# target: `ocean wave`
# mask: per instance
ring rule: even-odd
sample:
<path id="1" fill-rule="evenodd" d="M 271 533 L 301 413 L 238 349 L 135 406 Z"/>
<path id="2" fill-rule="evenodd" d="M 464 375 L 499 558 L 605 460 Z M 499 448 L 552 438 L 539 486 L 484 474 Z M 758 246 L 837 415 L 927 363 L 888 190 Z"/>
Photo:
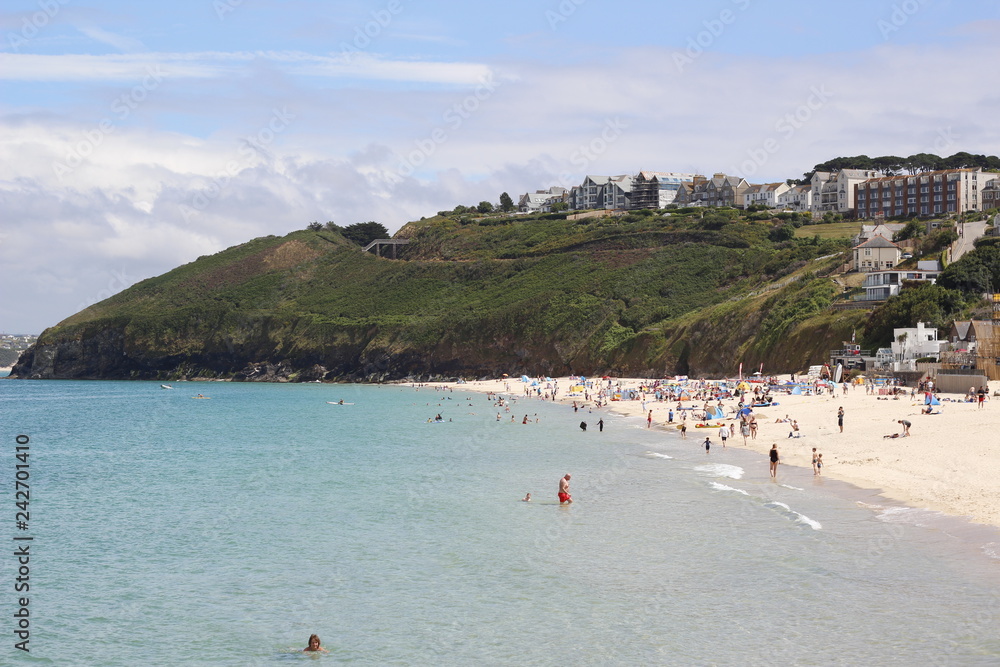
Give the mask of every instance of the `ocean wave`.
<path id="1" fill-rule="evenodd" d="M 875 510 L 877 519 L 887 523 L 902 523 L 919 527 L 925 527 L 929 524 L 929 520 L 939 518 L 944 516 L 942 513 L 932 510 L 901 506 L 899 507 L 883 507 Z"/>
<path id="2" fill-rule="evenodd" d="M 814 530 L 822 530 L 822 525 L 818 522 L 790 508 L 787 504 L 776 501 L 764 503 L 764 506 L 773 509 L 778 509 L 783 514 L 798 524 L 808 526 Z"/>
<path id="3" fill-rule="evenodd" d="M 745 472 L 744 469 L 738 466 L 726 464 L 709 464 L 707 465 L 697 466 L 693 469 L 697 472 L 716 477 L 724 477 L 732 479 L 742 479 Z"/>
<path id="4" fill-rule="evenodd" d="M 731 491 L 739 493 L 744 495 L 749 496 L 750 494 L 744 490 L 732 487 L 716 482 L 711 482 L 710 485 L 713 489 L 721 491 Z"/>
<path id="5" fill-rule="evenodd" d="M 667 459 L 672 460 L 674 457 L 668 455 L 655 452 L 647 452 L 647 456 L 657 458 Z"/>
<path id="6" fill-rule="evenodd" d="M 804 489 L 785 484 L 781 484 L 778 486 L 792 490 L 799 491 L 803 491 Z"/>
<path id="7" fill-rule="evenodd" d="M 984 545 L 982 549 L 985 555 L 990 558 L 996 560 L 1000 560 L 1000 542 L 992 542 Z"/>

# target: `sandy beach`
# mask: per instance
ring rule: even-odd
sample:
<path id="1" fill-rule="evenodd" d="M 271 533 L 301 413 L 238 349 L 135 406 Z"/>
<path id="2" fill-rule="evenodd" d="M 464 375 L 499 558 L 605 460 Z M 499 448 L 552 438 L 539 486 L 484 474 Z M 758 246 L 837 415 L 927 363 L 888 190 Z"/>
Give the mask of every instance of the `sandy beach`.
<path id="1" fill-rule="evenodd" d="M 962 396 L 941 394 L 937 414 L 922 415 L 923 396 L 901 396 L 896 400 L 866 394 L 864 386 L 851 386 L 845 397 L 839 388 L 836 395 L 775 395 L 778 405 L 754 410 L 759 427 L 756 439 L 747 439 L 745 447 L 763 455 L 761 465 L 767 465 L 765 456 L 776 442 L 784 468 L 779 466 L 779 479 L 812 477 L 812 448 L 823 454 L 823 476 L 880 491 L 883 496 L 909 505 L 967 518 L 972 522 L 1000 526 L 1000 398 L 990 397 L 981 410 L 975 403 L 959 402 Z M 667 424 L 668 410 L 677 403 L 659 402 L 649 393 L 644 400 L 613 401 L 603 408 L 594 408 L 594 414 L 605 411 L 642 419 L 652 410 L 653 428 L 676 430 L 674 424 Z M 494 392 L 524 398 L 525 383 L 513 379 L 449 384 L 459 391 Z M 696 429 L 689 418 L 687 438 L 693 448 L 699 446 L 709 434 L 716 448 L 722 446 L 717 429 Z M 569 396 L 570 378 L 553 378 L 560 388 L 555 402 L 584 404 L 581 396 Z M 774 422 L 787 416 L 799 422 L 800 437 L 789 439 L 790 425 Z M 624 389 L 636 389 L 650 381 L 636 379 L 614 379 Z M 910 436 L 888 439 L 883 436 L 903 431 L 897 420 L 911 421 Z M 730 438 L 729 446 L 745 446 L 737 425 L 735 438 Z M 837 412 L 842 406 L 845 414 L 843 434 L 838 427 Z M 735 410 L 736 400 L 723 400 L 728 415 Z M 1000 388 L 1000 382 L 990 382 L 989 394 Z"/>

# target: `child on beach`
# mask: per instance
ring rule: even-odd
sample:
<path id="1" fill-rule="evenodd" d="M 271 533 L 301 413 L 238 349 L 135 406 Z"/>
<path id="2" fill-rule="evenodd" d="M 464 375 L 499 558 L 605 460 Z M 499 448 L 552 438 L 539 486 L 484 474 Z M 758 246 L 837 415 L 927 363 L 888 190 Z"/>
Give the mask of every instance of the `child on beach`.
<path id="1" fill-rule="evenodd" d="M 709 453 L 710 449 L 711 442 L 710 441 L 710 437 L 706 437 L 704 444 L 706 452 L 707 453 Z"/>
<path id="2" fill-rule="evenodd" d="M 817 455 L 816 468 L 816 473 L 817 475 L 821 475 L 821 471 L 823 464 L 822 458 L 822 454 L 821 453 Z"/>
<path id="3" fill-rule="evenodd" d="M 812 451 L 812 464 L 814 472 L 814 475 L 818 474 L 817 471 L 817 463 L 818 459 L 817 454 L 817 448 L 813 446 Z"/>

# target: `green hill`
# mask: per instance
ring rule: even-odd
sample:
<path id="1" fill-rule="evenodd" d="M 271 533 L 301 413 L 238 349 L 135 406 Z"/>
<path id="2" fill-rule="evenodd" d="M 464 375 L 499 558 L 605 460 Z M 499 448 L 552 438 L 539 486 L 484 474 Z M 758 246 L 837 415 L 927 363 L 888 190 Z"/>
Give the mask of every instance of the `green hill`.
<path id="1" fill-rule="evenodd" d="M 142 282 L 47 329 L 14 370 L 15 377 L 172 379 L 200 377 L 260 380 L 365 380 L 517 374 L 605 373 L 647 376 L 732 373 L 740 362 L 774 372 L 795 371 L 819 361 L 863 320 L 864 312 L 851 311 L 834 317 L 828 307 L 840 290 L 824 275 L 841 263 L 848 243 L 839 239 L 795 238 L 792 230 L 770 220 L 751 220 L 724 209 L 704 211 L 638 212 L 618 218 L 565 219 L 565 215 L 481 219 L 438 217 L 408 224 L 395 235 L 410 241 L 397 260 L 375 257 L 333 231 L 303 231 L 256 239 Z"/>

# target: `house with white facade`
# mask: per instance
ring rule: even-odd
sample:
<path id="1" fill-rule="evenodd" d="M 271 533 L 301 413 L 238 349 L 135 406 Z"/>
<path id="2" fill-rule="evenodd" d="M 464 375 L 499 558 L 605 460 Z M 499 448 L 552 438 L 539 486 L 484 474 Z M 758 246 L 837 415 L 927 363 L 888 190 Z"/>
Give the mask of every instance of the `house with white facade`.
<path id="1" fill-rule="evenodd" d="M 756 185 L 751 185 L 744 194 L 744 207 L 755 205 L 762 205 L 766 206 L 770 209 L 778 208 L 780 196 L 792 189 L 786 182 Z"/>
<path id="2" fill-rule="evenodd" d="M 552 204 L 558 202 L 566 201 L 568 196 L 568 189 L 561 187 L 555 186 L 545 190 L 538 190 L 533 193 L 526 193 L 519 198 L 518 206 L 518 210 L 523 213 L 544 212 L 550 212 Z"/>
<path id="3" fill-rule="evenodd" d="M 897 232 L 902 231 L 905 227 L 905 223 L 878 223 L 880 224 L 861 225 L 861 231 L 853 238 L 853 245 L 859 245 L 878 235 L 891 240 Z"/>
<path id="4" fill-rule="evenodd" d="M 916 371 L 915 363 L 916 359 L 931 357 L 939 359 L 942 352 L 947 348 L 948 340 L 939 339 L 937 329 L 918 321 L 917 328 L 902 328 L 893 330 L 893 341 L 891 345 L 893 357 L 893 371 Z"/>
<path id="5" fill-rule="evenodd" d="M 820 217 L 827 212 L 839 213 L 845 215 L 851 214 L 855 209 L 855 198 L 856 190 L 855 186 L 869 179 L 881 176 L 881 172 L 869 170 L 843 169 L 836 172 L 815 172 L 811 180 L 812 196 L 812 209 L 814 217 Z"/>
<path id="6" fill-rule="evenodd" d="M 900 262 L 902 255 L 902 249 L 896 244 L 882 236 L 876 236 L 853 248 L 854 270 L 863 272 L 867 272 L 891 269 Z"/>
<path id="7" fill-rule="evenodd" d="M 904 270 L 894 269 L 869 272 L 865 277 L 863 284 L 865 294 L 862 300 L 872 301 L 877 300 L 884 300 L 899 293 L 906 281 L 929 282 L 933 284 L 941 273 L 940 263 L 935 260 L 918 262 L 917 268 Z"/>
<path id="8" fill-rule="evenodd" d="M 798 212 L 812 211 L 812 185 L 806 185 L 801 185 L 793 186 L 777 197 L 777 207 L 787 210 Z"/>

